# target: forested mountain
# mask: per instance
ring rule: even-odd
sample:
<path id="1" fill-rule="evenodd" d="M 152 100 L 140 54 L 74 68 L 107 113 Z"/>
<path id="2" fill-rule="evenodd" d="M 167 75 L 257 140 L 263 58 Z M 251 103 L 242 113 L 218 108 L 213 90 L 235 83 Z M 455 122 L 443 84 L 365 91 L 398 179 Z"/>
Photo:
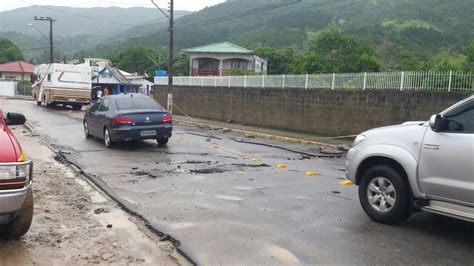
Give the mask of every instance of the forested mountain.
<path id="1" fill-rule="evenodd" d="M 164 22 L 164 15 L 154 8 L 133 7 L 129 8 L 108 7 L 100 8 L 76 8 L 56 6 L 32 6 L 1 12 L 0 13 L 0 36 L 8 38 L 20 47 L 27 58 L 39 61 L 47 60 L 48 56 L 48 51 L 43 49 L 37 49 L 49 45 L 48 40 L 43 37 L 34 27 L 29 26 L 30 23 L 37 27 L 48 38 L 49 30 L 49 23 L 44 21 L 34 21 L 34 16 L 43 17 L 49 16 L 57 20 L 54 24 L 54 31 L 55 45 L 57 48 L 58 56 L 66 55 L 70 56 L 74 53 L 81 50 L 93 50 L 96 45 L 106 42 L 107 38 L 112 38 L 112 37 L 138 25 L 142 26 L 150 23 L 154 24 Z M 186 11 L 176 11 L 177 17 L 190 13 Z"/>
<path id="2" fill-rule="evenodd" d="M 426 68 L 428 63 L 434 60 L 445 63 L 449 66 L 462 66 L 465 62 L 467 47 L 474 39 L 474 20 L 472 14 L 474 4 L 472 0 L 275 0 L 228 0 L 221 4 L 188 14 L 182 12 L 178 14 L 175 27 L 175 42 L 177 53 L 180 49 L 214 42 L 229 41 L 245 47 L 275 53 L 269 49 L 281 49 L 276 57 L 293 57 L 296 50 L 300 57 L 312 51 L 320 54 L 330 50 L 313 47 L 322 43 L 321 34 L 329 32 L 340 34 L 326 39 L 335 38 L 347 45 L 356 44 L 361 47 L 369 47 L 360 56 L 366 55 L 381 62 L 379 70 L 402 69 L 406 70 Z M 34 15 L 50 15 L 59 19 L 55 26 L 58 50 L 62 53 L 79 58 L 85 56 L 101 56 L 115 54 L 130 46 L 142 46 L 160 51 L 168 42 L 167 20 L 155 9 L 135 8 L 126 9 L 116 8 L 95 8 L 89 9 L 61 8 L 65 13 L 38 7 L 37 6 L 0 13 L 0 36 L 6 36 L 23 49 L 45 45 L 44 39 L 30 27 L 24 26 L 6 27 L 5 23 L 13 21 L 15 25 L 27 25 Z M 24 50 L 25 58 L 31 58 L 31 52 Z M 341 36 L 350 36 L 358 41 L 349 40 Z M 36 25 L 46 27 L 45 23 L 36 23 Z M 47 51 L 39 50 L 46 55 Z M 82 15 L 66 15 L 70 13 Z"/>
<path id="3" fill-rule="evenodd" d="M 354 36 L 364 41 L 376 49 L 377 54 L 384 63 L 384 69 L 406 68 L 437 57 L 447 57 L 455 61 L 462 61 L 464 49 L 474 38 L 474 21 L 472 13 L 474 6 L 473 0 L 302 0 L 230 0 L 226 2 L 180 18 L 176 23 L 176 43 L 177 49 L 215 42 L 228 41 L 250 48 L 262 45 L 277 47 L 293 47 L 297 49 L 308 49 L 307 44 L 322 31 L 333 31 Z M 167 43 L 166 25 L 151 25 L 147 28 L 143 27 L 141 32 L 128 32 L 112 39 L 122 47 L 130 45 L 142 45 L 148 47 L 156 47 Z M 107 50 L 108 46 L 101 49 Z"/>

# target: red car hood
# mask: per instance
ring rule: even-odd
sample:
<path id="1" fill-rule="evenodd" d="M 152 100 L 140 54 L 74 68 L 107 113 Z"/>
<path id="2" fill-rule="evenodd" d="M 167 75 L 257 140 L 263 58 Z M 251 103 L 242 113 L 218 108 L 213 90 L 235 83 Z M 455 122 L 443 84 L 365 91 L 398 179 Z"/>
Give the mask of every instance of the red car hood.
<path id="1" fill-rule="evenodd" d="M 16 141 L 12 135 L 11 134 L 9 130 L 4 128 L 5 126 L 1 124 L 0 125 L 0 163 L 5 162 L 16 162 L 18 158 L 17 152 L 15 149 L 14 141 L 16 144 Z"/>

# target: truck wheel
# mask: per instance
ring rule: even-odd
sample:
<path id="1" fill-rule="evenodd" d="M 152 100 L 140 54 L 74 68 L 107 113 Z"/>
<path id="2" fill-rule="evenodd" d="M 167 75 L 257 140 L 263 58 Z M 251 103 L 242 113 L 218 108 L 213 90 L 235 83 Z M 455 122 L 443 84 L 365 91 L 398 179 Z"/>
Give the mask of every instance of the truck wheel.
<path id="1" fill-rule="evenodd" d="M 18 239 L 22 236 L 27 233 L 31 225 L 33 216 L 34 206 L 33 194 L 31 189 L 29 189 L 24 202 L 18 214 L 14 220 L 7 225 L 7 229 L 6 234 L 7 237 L 13 239 Z"/>
<path id="2" fill-rule="evenodd" d="M 385 165 L 375 165 L 367 170 L 363 175 L 359 187 L 359 199 L 363 209 L 370 218 L 378 222 L 385 224 L 397 224 L 402 222 L 408 218 L 411 214 L 410 207 L 410 199 L 408 185 L 401 175 L 397 171 L 390 167 Z"/>
<path id="3" fill-rule="evenodd" d="M 77 111 L 81 111 L 82 109 L 82 105 L 78 104 L 79 105 L 73 105 L 73 109 Z"/>
<path id="4" fill-rule="evenodd" d="M 42 102 L 41 104 L 41 101 L 36 101 L 36 104 L 39 106 L 41 106 Z"/>

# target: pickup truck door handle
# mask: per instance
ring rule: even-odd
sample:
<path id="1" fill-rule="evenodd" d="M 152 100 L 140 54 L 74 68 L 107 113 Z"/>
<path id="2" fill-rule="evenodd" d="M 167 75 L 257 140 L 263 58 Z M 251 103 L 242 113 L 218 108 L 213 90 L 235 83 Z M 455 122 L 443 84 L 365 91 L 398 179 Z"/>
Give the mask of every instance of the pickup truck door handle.
<path id="1" fill-rule="evenodd" d="M 441 149 L 440 148 L 440 145 L 438 144 L 424 144 L 424 149 L 437 150 Z"/>

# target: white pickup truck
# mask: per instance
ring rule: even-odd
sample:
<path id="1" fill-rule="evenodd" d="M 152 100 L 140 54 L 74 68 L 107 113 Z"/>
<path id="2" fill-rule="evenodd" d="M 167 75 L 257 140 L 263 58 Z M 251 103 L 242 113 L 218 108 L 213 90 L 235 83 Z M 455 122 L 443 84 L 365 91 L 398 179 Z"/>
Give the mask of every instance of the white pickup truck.
<path id="1" fill-rule="evenodd" d="M 32 94 L 33 98 L 37 103 L 39 105 L 45 103 L 47 107 L 58 104 L 69 105 L 75 109 L 80 110 L 83 105 L 89 104 L 91 97 L 91 86 L 92 82 L 91 75 L 91 67 L 85 64 L 78 65 L 60 64 L 57 63 L 53 64 L 43 64 L 36 67 L 34 71 L 36 83 L 33 85 Z"/>
<path id="2" fill-rule="evenodd" d="M 399 125 L 374 129 L 362 133 L 355 140 L 353 146 L 348 153 L 346 163 L 346 177 L 359 187 L 359 197 L 361 205 L 369 217 L 376 221 L 387 224 L 400 223 L 409 217 L 413 211 L 422 210 L 436 213 L 474 222 L 474 94 L 437 115 L 433 115 L 428 122 L 409 122 Z"/>

